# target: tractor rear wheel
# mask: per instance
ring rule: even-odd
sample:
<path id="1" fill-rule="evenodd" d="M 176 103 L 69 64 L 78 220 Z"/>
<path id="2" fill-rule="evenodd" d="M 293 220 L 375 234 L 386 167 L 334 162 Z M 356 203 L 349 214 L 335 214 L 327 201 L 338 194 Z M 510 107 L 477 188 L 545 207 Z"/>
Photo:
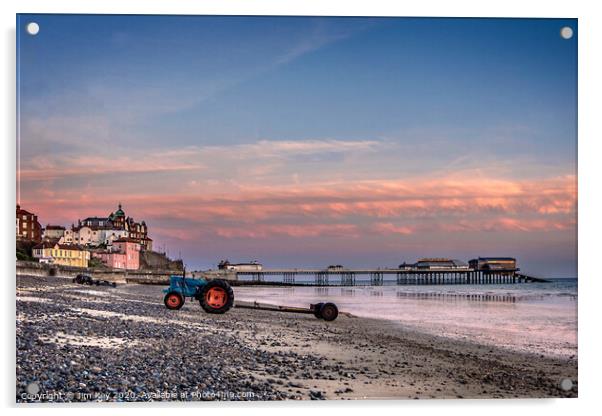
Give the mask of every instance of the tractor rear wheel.
<path id="1" fill-rule="evenodd" d="M 331 321 L 335 320 L 338 316 L 338 310 L 337 306 L 333 303 L 328 302 L 323 304 L 320 310 L 320 314 L 322 318 L 326 321 Z"/>
<path id="2" fill-rule="evenodd" d="M 199 295 L 199 301 L 201 306 L 205 312 L 209 313 L 222 314 L 228 311 L 233 306 L 234 298 L 234 294 L 230 285 L 225 280 L 217 279 L 208 282 L 202 289 Z"/>
<path id="3" fill-rule="evenodd" d="M 181 309 L 184 304 L 184 299 L 179 293 L 175 292 L 171 292 L 167 294 L 166 294 L 164 298 L 164 303 L 167 308 L 168 309 L 173 310 L 177 310 Z"/>

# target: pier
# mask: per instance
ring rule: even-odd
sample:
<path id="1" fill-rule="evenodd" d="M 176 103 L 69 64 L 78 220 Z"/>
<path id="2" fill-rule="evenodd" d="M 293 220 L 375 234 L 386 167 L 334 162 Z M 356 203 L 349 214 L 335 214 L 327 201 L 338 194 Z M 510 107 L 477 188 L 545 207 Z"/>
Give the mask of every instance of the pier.
<path id="1" fill-rule="evenodd" d="M 436 285 L 459 284 L 505 284 L 546 282 L 546 280 L 521 273 L 516 269 L 476 270 L 472 269 L 426 270 L 382 269 L 352 269 L 330 270 L 298 269 L 268 269 L 264 270 L 244 271 L 231 271 L 237 281 L 242 277 L 250 277 L 250 281 L 259 283 L 266 282 L 266 276 L 274 277 L 270 282 L 293 285 L 302 284 L 321 286 L 354 286 L 360 284 L 369 284 L 375 286 L 381 286 L 386 282 L 391 284 L 404 285 Z M 300 282 L 299 276 L 311 277 Z"/>

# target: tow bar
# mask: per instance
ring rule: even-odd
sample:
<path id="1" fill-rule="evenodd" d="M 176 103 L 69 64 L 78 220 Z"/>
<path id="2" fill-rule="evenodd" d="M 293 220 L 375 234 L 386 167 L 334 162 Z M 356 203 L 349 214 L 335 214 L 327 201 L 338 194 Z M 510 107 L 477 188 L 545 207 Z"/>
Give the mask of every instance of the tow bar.
<path id="1" fill-rule="evenodd" d="M 286 312 L 308 314 L 313 314 L 316 318 L 325 320 L 326 321 L 334 321 L 339 315 L 338 307 L 334 303 L 330 302 L 313 304 L 310 304 L 309 308 L 296 307 L 273 305 L 260 304 L 256 302 L 251 303 L 249 302 L 237 302 L 235 304 L 235 308 L 254 309 L 272 311 Z"/>

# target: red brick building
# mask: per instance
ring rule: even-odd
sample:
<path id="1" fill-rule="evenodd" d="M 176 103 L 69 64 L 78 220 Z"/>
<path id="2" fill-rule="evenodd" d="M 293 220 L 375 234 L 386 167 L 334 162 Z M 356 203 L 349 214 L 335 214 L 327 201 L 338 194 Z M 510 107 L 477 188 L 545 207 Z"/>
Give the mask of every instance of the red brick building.
<path id="1" fill-rule="evenodd" d="M 16 238 L 22 240 L 28 240 L 38 242 L 42 241 L 42 228 L 36 215 L 26 210 L 20 208 L 20 205 L 16 205 Z"/>

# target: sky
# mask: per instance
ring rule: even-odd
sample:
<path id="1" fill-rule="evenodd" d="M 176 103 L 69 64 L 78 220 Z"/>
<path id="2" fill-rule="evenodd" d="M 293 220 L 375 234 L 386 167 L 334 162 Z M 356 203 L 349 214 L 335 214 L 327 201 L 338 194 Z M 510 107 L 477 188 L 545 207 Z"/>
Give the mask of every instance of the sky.
<path id="1" fill-rule="evenodd" d="M 516 256 L 521 270 L 543 277 L 577 277 L 577 19 L 487 19 L 44 15 L 17 16 L 18 114 L 19 166 L 17 190 L 20 206 L 39 215 L 41 224 L 69 225 L 89 216 L 107 216 L 121 202 L 127 215 L 146 221 L 155 247 L 183 260 L 189 269 L 213 269 L 222 258 L 236 262 L 258 260 L 266 267 L 325 267 L 333 263 L 351 267 L 392 267 L 424 257 L 458 258 L 465 261 L 478 256 Z M 24 27 L 33 20 L 41 26 L 38 35 L 27 35 Z M 562 27 L 571 26 L 575 35 L 570 40 L 559 36 Z"/>

